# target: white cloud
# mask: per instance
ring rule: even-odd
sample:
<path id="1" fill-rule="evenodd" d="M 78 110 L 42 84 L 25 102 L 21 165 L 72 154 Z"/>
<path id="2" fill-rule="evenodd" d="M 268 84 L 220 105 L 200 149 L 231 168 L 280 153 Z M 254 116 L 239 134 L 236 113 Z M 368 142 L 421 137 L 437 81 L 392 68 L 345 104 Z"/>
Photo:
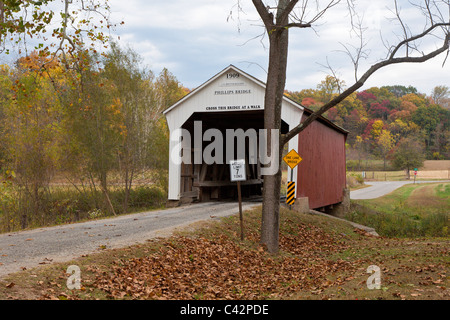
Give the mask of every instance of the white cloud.
<path id="1" fill-rule="evenodd" d="M 166 66 L 185 86 L 192 88 L 199 85 L 231 63 L 258 78 L 265 80 L 267 66 L 268 52 L 256 37 L 264 32 L 257 14 L 250 1 L 241 1 L 245 14 L 236 12 L 236 0 L 181 0 L 159 1 L 130 0 L 126 1 L 111 0 L 112 16 L 115 21 L 125 20 L 125 25 L 117 30 L 123 42 L 127 42 L 143 56 L 147 64 L 156 72 Z M 343 5 L 332 9 L 320 21 L 320 25 L 313 29 L 292 30 L 290 36 L 290 45 L 287 89 L 292 90 L 300 90 L 306 88 L 315 88 L 318 83 L 325 78 L 325 70 L 319 63 L 325 64 L 328 59 L 348 84 L 354 82 L 352 65 L 347 56 L 336 51 L 342 49 L 340 43 L 357 45 L 357 38 L 350 34 L 350 25 L 347 8 Z M 414 85 L 420 90 L 428 94 L 433 86 L 445 84 L 449 86 L 448 67 L 441 68 L 442 58 L 423 65 L 410 65 L 390 67 L 377 73 L 368 83 L 369 87 L 393 84 Z M 396 36 L 391 29 L 399 25 L 386 19 L 394 15 L 385 7 L 393 2 L 389 0 L 376 1 L 366 0 L 359 0 L 356 8 L 364 13 L 368 44 L 371 54 L 369 63 L 373 63 L 387 55 L 379 34 L 382 29 L 384 41 L 394 42 Z M 405 9 L 408 3 L 401 0 L 401 14 L 416 31 L 423 27 L 423 18 L 420 14 Z M 233 10 L 232 18 L 227 22 L 228 15 Z M 267 35 L 263 42 L 267 47 Z"/>

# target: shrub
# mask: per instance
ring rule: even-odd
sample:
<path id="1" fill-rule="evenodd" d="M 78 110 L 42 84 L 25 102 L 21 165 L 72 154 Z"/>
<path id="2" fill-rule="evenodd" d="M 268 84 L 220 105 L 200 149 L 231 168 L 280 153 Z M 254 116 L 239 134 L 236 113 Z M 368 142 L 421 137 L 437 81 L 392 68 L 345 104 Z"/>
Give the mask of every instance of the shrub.
<path id="1" fill-rule="evenodd" d="M 364 184 L 364 179 L 361 174 L 353 173 L 351 173 L 347 175 L 347 184 L 350 188 L 354 187 L 357 187 Z"/>
<path id="2" fill-rule="evenodd" d="M 364 225 L 372 227 L 382 236 L 391 237 L 444 237 L 448 236 L 449 222 L 449 213 L 444 212 L 422 213 L 410 213 L 405 211 L 395 210 L 391 213 L 373 213 L 363 212 L 360 210 L 354 210 L 346 215 L 346 219 Z"/>
<path id="3" fill-rule="evenodd" d="M 40 227 L 75 222 L 86 219 L 96 219 L 105 216 L 109 211 L 102 192 L 97 190 L 88 190 L 81 192 L 74 189 L 57 187 L 46 193 L 45 197 L 42 201 L 39 212 L 35 212 L 27 217 L 30 227 Z M 0 181 L 0 191 L 2 195 L 0 198 L 0 232 L 6 232 L 17 231 L 21 229 L 21 220 L 23 216 L 23 212 L 26 208 L 18 204 L 15 194 L 17 193 L 12 183 L 4 183 Z M 163 207 L 166 201 L 166 192 L 160 188 L 153 186 L 142 186 L 131 189 L 129 197 L 128 212 L 133 212 Z M 117 214 L 124 213 L 123 206 L 125 195 L 123 188 L 109 191 L 110 200 Z"/>

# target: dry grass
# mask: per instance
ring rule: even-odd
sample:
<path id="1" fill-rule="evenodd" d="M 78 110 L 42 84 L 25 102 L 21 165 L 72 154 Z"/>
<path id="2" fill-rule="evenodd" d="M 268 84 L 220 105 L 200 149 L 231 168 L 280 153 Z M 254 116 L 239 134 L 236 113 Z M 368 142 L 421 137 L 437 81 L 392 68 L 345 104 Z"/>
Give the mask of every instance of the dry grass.
<path id="1" fill-rule="evenodd" d="M 428 160 L 424 162 L 424 166 L 419 170 L 431 171 L 438 170 L 450 170 L 450 160 Z"/>
<path id="2" fill-rule="evenodd" d="M 440 187 L 433 184 L 431 185 L 427 185 L 421 186 L 417 188 L 412 191 L 409 198 L 407 199 L 406 204 L 411 207 L 441 207 L 439 206 L 445 207 L 446 200 L 438 197 L 436 195 L 437 188 Z M 445 188 L 445 184 L 441 184 L 441 188 Z"/>

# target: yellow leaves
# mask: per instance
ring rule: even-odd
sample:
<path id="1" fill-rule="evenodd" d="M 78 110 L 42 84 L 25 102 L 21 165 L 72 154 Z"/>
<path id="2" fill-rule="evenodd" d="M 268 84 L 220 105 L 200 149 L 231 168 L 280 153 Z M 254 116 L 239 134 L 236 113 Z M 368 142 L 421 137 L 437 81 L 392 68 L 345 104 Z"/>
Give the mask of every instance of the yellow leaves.
<path id="1" fill-rule="evenodd" d="M 357 136 L 356 139 L 356 143 L 358 143 L 359 144 L 363 142 L 363 138 L 361 136 Z"/>
<path id="2" fill-rule="evenodd" d="M 377 143 L 382 150 L 383 152 L 383 154 L 388 152 L 389 151 L 393 148 L 395 142 L 394 138 L 388 130 L 382 130 L 382 131 L 378 138 Z"/>
<path id="3" fill-rule="evenodd" d="M 377 120 L 372 124 L 372 128 L 370 132 L 373 139 L 377 139 L 380 135 L 384 126 L 384 124 L 382 120 Z"/>

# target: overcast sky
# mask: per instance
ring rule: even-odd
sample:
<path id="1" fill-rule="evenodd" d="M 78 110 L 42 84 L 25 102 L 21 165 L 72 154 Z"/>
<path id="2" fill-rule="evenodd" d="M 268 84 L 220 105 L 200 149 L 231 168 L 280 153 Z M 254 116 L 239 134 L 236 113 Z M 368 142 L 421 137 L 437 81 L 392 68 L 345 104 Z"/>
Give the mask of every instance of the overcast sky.
<path id="1" fill-rule="evenodd" d="M 242 11 L 237 10 L 238 0 L 169 0 L 165 1 L 149 0 L 109 0 L 112 13 L 111 17 L 113 22 L 125 21 L 115 29 L 115 36 L 120 38 L 119 44 L 129 46 L 139 53 L 144 60 L 144 64 L 157 74 L 165 67 L 170 70 L 185 87 L 192 89 L 198 86 L 231 64 L 256 77 L 265 82 L 268 59 L 268 46 L 267 35 L 263 38 L 264 29 L 250 0 L 240 0 Z M 331 8 L 318 22 L 313 29 L 290 29 L 290 40 L 287 83 L 286 89 L 294 91 L 316 87 L 329 71 L 324 66 L 327 62 L 335 68 L 340 79 L 345 81 L 348 86 L 354 83 L 354 70 L 350 58 L 342 52 L 343 44 L 358 45 L 358 40 L 350 31 L 350 19 L 346 5 L 347 1 L 342 1 L 341 5 Z M 366 47 L 369 57 L 359 69 L 364 72 L 372 64 L 385 57 L 387 51 L 383 44 L 380 34 L 385 42 L 392 44 L 398 41 L 397 35 L 401 33 L 400 25 L 391 19 L 394 14 L 387 9 L 392 7 L 393 0 L 357 0 L 357 10 L 364 18 Z M 436 85 L 450 85 L 450 60 L 442 67 L 445 58 L 444 54 L 429 62 L 421 64 L 406 64 L 388 67 L 375 74 L 366 84 L 363 89 L 374 86 L 393 85 L 411 85 L 429 96 Z M 399 0 L 402 15 L 414 35 L 423 31 L 424 19 L 417 10 L 411 10 L 407 0 Z M 421 42 L 423 50 L 431 50 L 443 44 L 433 37 L 432 42 Z M 315 12 L 315 5 L 308 12 L 310 18 Z M 264 1 L 273 6 L 277 0 Z M 318 0 L 323 5 L 331 0 Z"/>
<path id="2" fill-rule="evenodd" d="M 157 74 L 165 67 L 174 74 L 183 85 L 189 88 L 195 88 L 226 67 L 231 64 L 266 82 L 266 74 L 268 59 L 267 38 L 258 37 L 264 32 L 253 5 L 250 0 L 240 0 L 244 10 L 238 14 L 235 6 L 238 0 L 170 0 L 166 1 L 146 0 L 110 0 L 113 21 L 122 21 L 126 23 L 115 30 L 120 37 L 120 43 L 129 45 L 143 57 L 146 64 Z M 350 85 L 354 82 L 353 66 L 348 56 L 341 52 L 343 48 L 341 44 L 357 43 L 358 39 L 350 34 L 350 20 L 346 7 L 342 5 L 331 9 L 314 29 L 291 29 L 287 85 L 288 90 L 297 91 L 308 88 L 315 88 L 329 71 L 324 66 L 328 61 L 337 71 L 340 78 Z M 450 85 L 450 61 L 442 68 L 445 55 L 441 55 L 432 62 L 388 67 L 374 75 L 364 88 L 387 85 L 413 85 L 420 91 L 429 95 L 436 85 Z M 375 1 L 358 0 L 358 11 L 364 15 L 364 22 L 367 28 L 366 39 L 371 56 L 361 70 L 385 56 L 386 50 L 381 41 L 380 30 L 383 34 L 384 39 L 394 41 L 395 31 L 399 32 L 398 23 L 384 19 L 394 16 L 387 8 L 388 4 L 392 9 L 392 0 Z M 409 10 L 406 3 L 401 6 L 401 14 L 410 23 L 412 31 L 422 32 L 424 19 L 417 11 Z M 437 46 L 430 44 L 432 49 Z"/>

